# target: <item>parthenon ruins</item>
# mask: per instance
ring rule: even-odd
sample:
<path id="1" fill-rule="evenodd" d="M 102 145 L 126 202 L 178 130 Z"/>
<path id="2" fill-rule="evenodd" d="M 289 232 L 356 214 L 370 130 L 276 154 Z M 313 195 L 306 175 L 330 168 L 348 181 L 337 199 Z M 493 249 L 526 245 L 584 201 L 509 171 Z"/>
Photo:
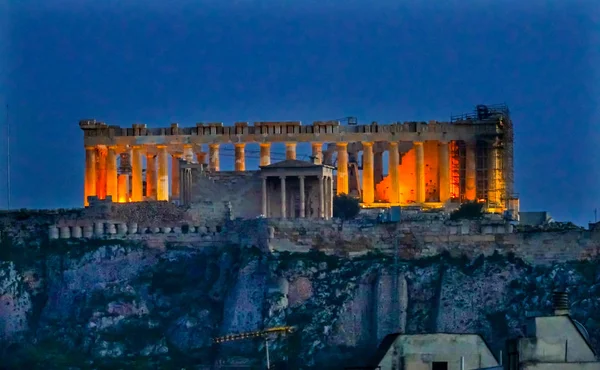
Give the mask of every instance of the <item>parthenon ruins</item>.
<path id="1" fill-rule="evenodd" d="M 182 164 L 197 164 L 208 174 L 221 172 L 220 145 L 234 145 L 235 158 L 234 173 L 247 172 L 245 148 L 254 144 L 260 148 L 260 168 L 271 165 L 271 143 L 284 143 L 286 161 L 295 160 L 298 145 L 310 145 L 313 164 L 323 164 L 333 169 L 332 194 L 348 194 L 358 197 L 364 207 L 414 204 L 419 205 L 439 206 L 447 202 L 481 201 L 487 203 L 489 208 L 501 211 L 509 209 L 516 198 L 513 188 L 513 130 L 507 106 L 478 105 L 474 112 L 453 117 L 447 122 L 434 121 L 360 125 L 355 122 L 343 124 L 339 121 L 317 121 L 308 126 L 296 121 L 272 122 L 237 122 L 232 126 L 225 126 L 221 123 L 199 123 L 194 127 L 180 127 L 175 122 L 166 128 L 149 128 L 144 124 L 134 124 L 129 128 L 111 125 L 93 120 L 82 120 L 79 124 L 83 131 L 86 156 L 85 173 L 85 205 L 90 195 L 103 199 L 111 195 L 113 200 L 123 203 L 150 200 L 181 202 L 180 194 L 187 188 L 179 182 L 184 174 Z M 384 171 L 384 161 L 387 157 L 387 171 Z"/>

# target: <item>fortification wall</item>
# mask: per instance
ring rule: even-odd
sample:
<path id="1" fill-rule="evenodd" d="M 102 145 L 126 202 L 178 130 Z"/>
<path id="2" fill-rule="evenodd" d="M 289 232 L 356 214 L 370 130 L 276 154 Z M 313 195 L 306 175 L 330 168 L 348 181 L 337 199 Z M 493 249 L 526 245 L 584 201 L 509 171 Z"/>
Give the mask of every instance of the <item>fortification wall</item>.
<path id="1" fill-rule="evenodd" d="M 497 253 L 504 255 L 514 254 L 515 256 L 533 264 L 550 264 L 557 262 L 591 259 L 600 256 L 600 232 L 583 230 L 548 231 L 521 233 L 513 232 L 512 225 L 501 222 L 480 221 L 442 222 L 438 220 L 425 220 L 409 221 L 395 224 L 341 223 L 335 220 L 294 222 L 269 220 L 269 248 L 274 251 L 283 251 L 304 252 L 315 249 L 332 254 L 343 254 L 354 256 L 376 251 L 391 255 L 397 251 L 402 259 L 415 259 L 434 256 L 446 251 L 455 256 L 465 255 L 471 258 L 475 258 L 482 254 L 487 257 Z"/>

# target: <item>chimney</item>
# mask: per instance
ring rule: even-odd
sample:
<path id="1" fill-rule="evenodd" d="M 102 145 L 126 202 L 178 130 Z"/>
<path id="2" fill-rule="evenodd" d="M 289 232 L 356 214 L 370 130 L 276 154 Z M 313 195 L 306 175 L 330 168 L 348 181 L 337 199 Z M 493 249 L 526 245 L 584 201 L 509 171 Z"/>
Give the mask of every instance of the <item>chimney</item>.
<path id="1" fill-rule="evenodd" d="M 567 293 L 562 291 L 553 291 L 553 300 L 554 316 L 562 316 L 569 315 L 569 302 Z"/>

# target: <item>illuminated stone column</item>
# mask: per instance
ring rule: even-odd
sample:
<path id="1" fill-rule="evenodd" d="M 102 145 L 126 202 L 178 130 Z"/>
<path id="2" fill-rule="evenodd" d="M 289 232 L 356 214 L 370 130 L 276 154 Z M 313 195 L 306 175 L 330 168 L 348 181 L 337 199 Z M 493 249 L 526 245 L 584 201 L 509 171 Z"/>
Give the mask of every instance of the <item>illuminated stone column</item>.
<path id="1" fill-rule="evenodd" d="M 107 156 L 108 152 L 107 147 L 103 145 L 99 145 L 97 148 L 98 171 L 97 176 L 96 192 L 99 199 L 105 199 L 107 190 Z"/>
<path id="2" fill-rule="evenodd" d="M 281 218 L 286 218 L 286 180 L 285 176 L 280 176 L 281 188 Z"/>
<path id="3" fill-rule="evenodd" d="M 363 165 L 362 180 L 362 202 L 366 204 L 372 204 L 374 201 L 374 183 L 373 148 L 373 142 L 363 142 L 363 160 L 362 167 Z"/>
<path id="4" fill-rule="evenodd" d="M 212 171 L 218 171 L 220 170 L 219 159 L 219 144 L 209 144 L 209 169 Z"/>
<path id="5" fill-rule="evenodd" d="M 147 152 L 146 155 L 146 197 L 153 199 L 156 199 L 157 195 L 157 184 L 156 161 L 156 157 L 154 153 Z"/>
<path id="6" fill-rule="evenodd" d="M 85 152 L 86 156 L 84 186 L 84 205 L 87 206 L 89 205 L 88 198 L 90 196 L 96 196 L 96 180 L 97 182 L 96 173 L 96 148 L 93 146 L 85 146 Z"/>
<path id="7" fill-rule="evenodd" d="M 267 166 L 271 164 L 270 155 L 271 143 L 260 143 L 260 166 Z"/>
<path id="8" fill-rule="evenodd" d="M 127 203 L 129 200 L 129 174 L 125 173 L 122 173 L 118 175 L 118 191 L 117 189 L 118 197 L 118 202 L 121 203 Z"/>
<path id="9" fill-rule="evenodd" d="M 200 164 L 206 164 L 206 153 L 204 152 L 197 152 L 196 154 L 197 162 Z"/>
<path id="10" fill-rule="evenodd" d="M 299 176 L 299 180 L 300 190 L 299 188 L 300 194 L 300 218 L 304 218 L 306 217 L 305 208 L 305 177 L 303 176 Z"/>
<path id="11" fill-rule="evenodd" d="M 438 154 L 439 156 L 439 201 L 444 202 L 448 201 L 450 197 L 450 183 L 449 152 L 449 146 L 448 142 L 440 141 L 439 144 Z"/>
<path id="12" fill-rule="evenodd" d="M 183 158 L 186 162 L 190 163 L 194 163 L 195 161 L 193 147 L 191 144 L 184 144 L 183 147 Z"/>
<path id="13" fill-rule="evenodd" d="M 132 178 L 132 189 L 131 200 L 134 202 L 138 202 L 143 201 L 143 188 L 142 165 L 141 146 L 133 146 L 131 154 Z"/>
<path id="14" fill-rule="evenodd" d="M 388 170 L 390 178 L 389 199 L 389 203 L 396 204 L 400 203 L 400 198 L 399 194 L 400 192 L 399 165 L 399 157 L 398 142 L 388 142 L 388 156 L 389 154 L 388 162 Z"/>
<path id="15" fill-rule="evenodd" d="M 171 155 L 171 195 L 172 199 L 179 199 L 180 193 L 180 168 L 179 161 L 182 157 L 182 153 L 177 152 L 173 152 Z"/>
<path id="16" fill-rule="evenodd" d="M 494 145 L 494 143 L 490 143 L 489 149 L 488 160 L 488 202 L 494 204 L 499 204 L 501 199 L 500 192 L 500 185 L 498 180 L 500 172 L 499 155 L 499 151 Z"/>
<path id="17" fill-rule="evenodd" d="M 333 216 L 333 201 L 334 193 L 333 182 L 333 178 L 328 176 L 327 181 L 329 188 L 329 193 L 328 197 L 329 205 L 329 218 L 332 218 Z"/>
<path id="18" fill-rule="evenodd" d="M 267 205 L 268 200 L 267 187 L 267 177 L 263 177 L 262 180 L 262 214 L 264 217 L 268 217 L 267 213 L 268 213 Z"/>
<path id="19" fill-rule="evenodd" d="M 321 218 L 325 218 L 325 192 L 324 185 L 325 187 L 324 177 L 320 175 L 319 177 L 318 175 L 319 185 L 319 217 Z"/>
<path id="20" fill-rule="evenodd" d="M 416 159 L 416 203 L 425 203 L 425 188 L 424 151 L 423 142 L 414 142 L 415 155 Z"/>
<path id="21" fill-rule="evenodd" d="M 287 142 L 285 143 L 286 153 L 286 160 L 295 160 L 296 158 L 296 149 L 297 143 L 295 142 Z"/>
<path id="22" fill-rule="evenodd" d="M 235 171 L 245 171 L 245 144 L 241 143 L 236 143 L 235 145 L 234 143 L 235 153 Z"/>
<path id="23" fill-rule="evenodd" d="M 316 164 L 323 164 L 323 160 L 322 143 L 318 142 L 312 142 L 311 145 L 312 151 L 312 155 Z"/>
<path id="24" fill-rule="evenodd" d="M 476 142 L 466 142 L 465 175 L 465 198 L 469 201 L 476 201 Z"/>
<path id="25" fill-rule="evenodd" d="M 107 171 L 107 181 L 106 179 L 107 186 L 106 195 L 112 197 L 112 202 L 118 202 L 118 180 L 117 163 L 116 146 L 109 146 L 107 153 L 106 165 Z"/>
<path id="26" fill-rule="evenodd" d="M 169 187 L 168 164 L 168 158 L 167 147 L 164 145 L 157 145 L 158 155 L 158 164 L 157 199 L 159 201 L 169 201 Z"/>
<path id="27" fill-rule="evenodd" d="M 348 194 L 348 160 L 347 143 L 343 142 L 338 142 L 337 145 L 337 194 Z"/>

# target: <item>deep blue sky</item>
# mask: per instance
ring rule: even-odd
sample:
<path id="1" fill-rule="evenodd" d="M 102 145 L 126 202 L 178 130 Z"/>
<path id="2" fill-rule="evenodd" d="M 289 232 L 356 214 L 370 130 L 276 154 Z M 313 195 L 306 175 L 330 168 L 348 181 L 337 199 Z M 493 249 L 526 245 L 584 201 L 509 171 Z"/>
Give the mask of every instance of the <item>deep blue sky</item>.
<path id="1" fill-rule="evenodd" d="M 3 88 L 0 97 L 9 103 L 12 126 L 12 208 L 76 207 L 82 204 L 84 152 L 78 120 L 87 117 L 127 126 L 139 121 L 155 127 L 175 122 L 188 126 L 200 121 L 300 120 L 308 122 L 354 115 L 361 121 L 447 120 L 452 113 L 468 112 L 478 103 L 507 103 L 511 108 L 516 132 L 515 179 L 523 210 L 549 210 L 557 219 L 588 223 L 600 201 L 597 183 L 600 173 L 597 147 L 600 137 L 598 114 L 599 7 L 591 1 L 446 1 L 442 7 L 439 1 L 312 1 L 180 1 L 148 3 L 128 1 L 126 6 L 117 1 L 11 1 L 0 8 L 0 24 L 4 24 Z M 0 152 L 0 178 L 5 179 L 5 149 Z M 5 148 L 6 122 L 2 116 L 1 148 Z M 5 181 L 0 181 L 0 194 L 6 194 Z M 5 207 L 5 196 L 1 197 L 0 206 Z M 221 162 L 234 162 L 225 156 Z"/>

